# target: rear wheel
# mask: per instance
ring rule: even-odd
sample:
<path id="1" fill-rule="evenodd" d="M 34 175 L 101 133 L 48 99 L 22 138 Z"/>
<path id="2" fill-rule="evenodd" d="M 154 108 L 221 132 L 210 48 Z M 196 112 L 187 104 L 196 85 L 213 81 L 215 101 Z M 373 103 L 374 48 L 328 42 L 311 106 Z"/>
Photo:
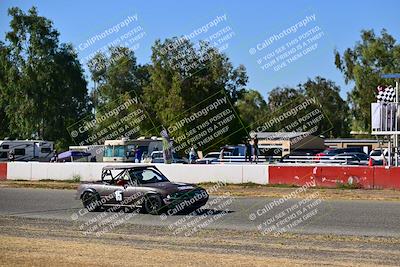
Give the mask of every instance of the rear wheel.
<path id="1" fill-rule="evenodd" d="M 82 202 L 84 207 L 89 211 L 97 211 L 101 209 L 100 197 L 99 196 L 97 193 L 89 192 L 85 192 L 82 197 Z"/>
<path id="2" fill-rule="evenodd" d="M 144 212 L 154 215 L 161 214 L 163 206 L 163 203 L 161 197 L 157 195 L 148 195 L 150 196 L 146 196 L 145 199 L 143 207 L 144 207 Z"/>

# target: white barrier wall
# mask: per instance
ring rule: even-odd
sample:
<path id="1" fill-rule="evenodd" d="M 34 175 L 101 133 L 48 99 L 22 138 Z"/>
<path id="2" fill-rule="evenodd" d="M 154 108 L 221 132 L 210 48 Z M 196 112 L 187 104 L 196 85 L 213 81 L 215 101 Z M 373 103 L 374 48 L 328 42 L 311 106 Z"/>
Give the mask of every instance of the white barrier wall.
<path id="1" fill-rule="evenodd" d="M 243 183 L 250 182 L 260 184 L 268 184 L 268 165 L 246 165 L 240 164 L 236 165 L 232 164 L 210 165 L 163 164 L 155 164 L 159 170 L 167 176 L 171 181 L 178 182 L 187 182 L 191 183 L 210 182 Z M 7 180 L 43 180 L 47 179 L 56 180 L 71 180 L 75 177 L 79 176 L 81 181 L 93 181 L 101 179 L 101 171 L 104 166 L 115 165 L 123 165 L 124 163 L 51 163 L 27 162 L 11 162 L 6 166 L 8 167 L 7 176 Z"/>

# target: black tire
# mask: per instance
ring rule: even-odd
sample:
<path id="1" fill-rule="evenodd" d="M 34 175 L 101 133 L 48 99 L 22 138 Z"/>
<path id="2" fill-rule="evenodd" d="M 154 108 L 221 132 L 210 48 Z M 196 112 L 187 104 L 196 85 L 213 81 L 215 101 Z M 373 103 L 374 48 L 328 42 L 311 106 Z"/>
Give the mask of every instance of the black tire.
<path id="1" fill-rule="evenodd" d="M 102 207 L 100 203 L 100 198 L 98 194 L 93 192 L 85 192 L 82 196 L 82 203 L 85 208 L 90 212 L 94 211 L 98 211 L 101 210 Z"/>
<path id="2" fill-rule="evenodd" d="M 145 197 L 145 200 L 143 206 L 143 211 L 146 213 L 154 215 L 162 214 L 163 204 L 161 197 L 157 195 L 149 195 Z"/>

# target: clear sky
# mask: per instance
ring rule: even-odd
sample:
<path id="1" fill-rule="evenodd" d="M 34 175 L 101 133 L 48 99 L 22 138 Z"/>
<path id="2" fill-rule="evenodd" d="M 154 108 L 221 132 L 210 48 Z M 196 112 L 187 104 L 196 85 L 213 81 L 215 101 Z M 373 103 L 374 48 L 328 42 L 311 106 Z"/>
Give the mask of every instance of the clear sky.
<path id="1" fill-rule="evenodd" d="M 117 39 L 121 39 L 124 34 L 139 26 L 144 35 L 135 41 L 135 52 L 139 63 L 150 63 L 151 47 L 155 40 L 176 36 L 186 35 L 197 32 L 192 40 L 196 43 L 199 39 L 210 38 L 213 34 L 222 33 L 229 29 L 228 33 L 217 37 L 222 38 L 224 51 L 235 65 L 245 64 L 249 78 L 248 88 L 258 89 L 265 97 L 272 88 L 279 86 L 294 86 L 318 75 L 332 80 L 341 86 L 343 98 L 351 87 L 344 84 L 343 75 L 335 68 L 333 53 L 335 48 L 341 51 L 349 47 L 353 47 L 356 41 L 360 40 L 360 30 L 365 29 L 374 29 L 377 34 L 383 27 L 398 40 L 400 40 L 400 1 L 396 0 L 372 1 L 373 0 L 321 1 L 304 0 L 294 1 L 285 0 L 277 1 L 221 1 L 213 0 L 191 1 L 90 1 L 61 0 L 54 1 L 18 1 L 0 0 L 0 39 L 4 39 L 4 34 L 9 28 L 9 19 L 7 9 L 12 6 L 17 6 L 26 11 L 30 6 L 36 6 L 40 14 L 52 20 L 56 29 L 61 33 L 61 42 L 71 42 L 77 49 L 82 60 L 91 53 Z M 89 39 L 102 33 L 125 20 L 136 15 L 138 19 L 111 33 L 83 50 L 79 49 L 79 45 L 85 44 Z M 199 33 L 196 30 L 219 17 L 218 25 L 208 27 L 208 31 Z M 273 37 L 278 37 L 265 48 L 261 44 Z M 279 50 L 284 45 L 285 51 Z M 300 44 L 295 50 L 291 49 Z"/>

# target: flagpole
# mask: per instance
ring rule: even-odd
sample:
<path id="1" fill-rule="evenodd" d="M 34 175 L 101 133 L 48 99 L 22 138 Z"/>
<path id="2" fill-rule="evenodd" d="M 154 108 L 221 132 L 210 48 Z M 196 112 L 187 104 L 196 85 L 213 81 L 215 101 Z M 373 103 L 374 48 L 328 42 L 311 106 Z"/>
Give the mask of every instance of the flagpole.
<path id="1" fill-rule="evenodd" d="M 399 166 L 399 137 L 398 126 L 399 122 L 398 119 L 400 118 L 399 99 L 399 91 L 400 77 L 400 73 L 395 73 L 391 74 L 385 74 L 381 75 L 382 78 L 387 79 L 395 79 L 396 83 L 395 92 L 395 115 L 394 124 L 395 122 L 394 132 L 392 129 L 392 134 L 388 136 L 393 136 L 394 149 L 395 153 L 394 158 L 395 158 L 395 162 L 394 166 Z M 390 159 L 389 163 L 389 167 L 391 164 Z M 389 146 L 391 141 L 389 138 Z M 390 152 L 389 150 L 389 154 L 390 156 Z"/>
<path id="2" fill-rule="evenodd" d="M 398 124 L 399 106 L 399 78 L 397 78 L 396 81 L 395 98 L 396 96 L 396 109 L 395 128 L 395 132 L 396 130 L 395 139 L 395 152 L 396 150 L 395 159 L 395 164 L 396 168 L 398 166 L 399 146 L 398 141 L 399 137 L 398 132 Z"/>

